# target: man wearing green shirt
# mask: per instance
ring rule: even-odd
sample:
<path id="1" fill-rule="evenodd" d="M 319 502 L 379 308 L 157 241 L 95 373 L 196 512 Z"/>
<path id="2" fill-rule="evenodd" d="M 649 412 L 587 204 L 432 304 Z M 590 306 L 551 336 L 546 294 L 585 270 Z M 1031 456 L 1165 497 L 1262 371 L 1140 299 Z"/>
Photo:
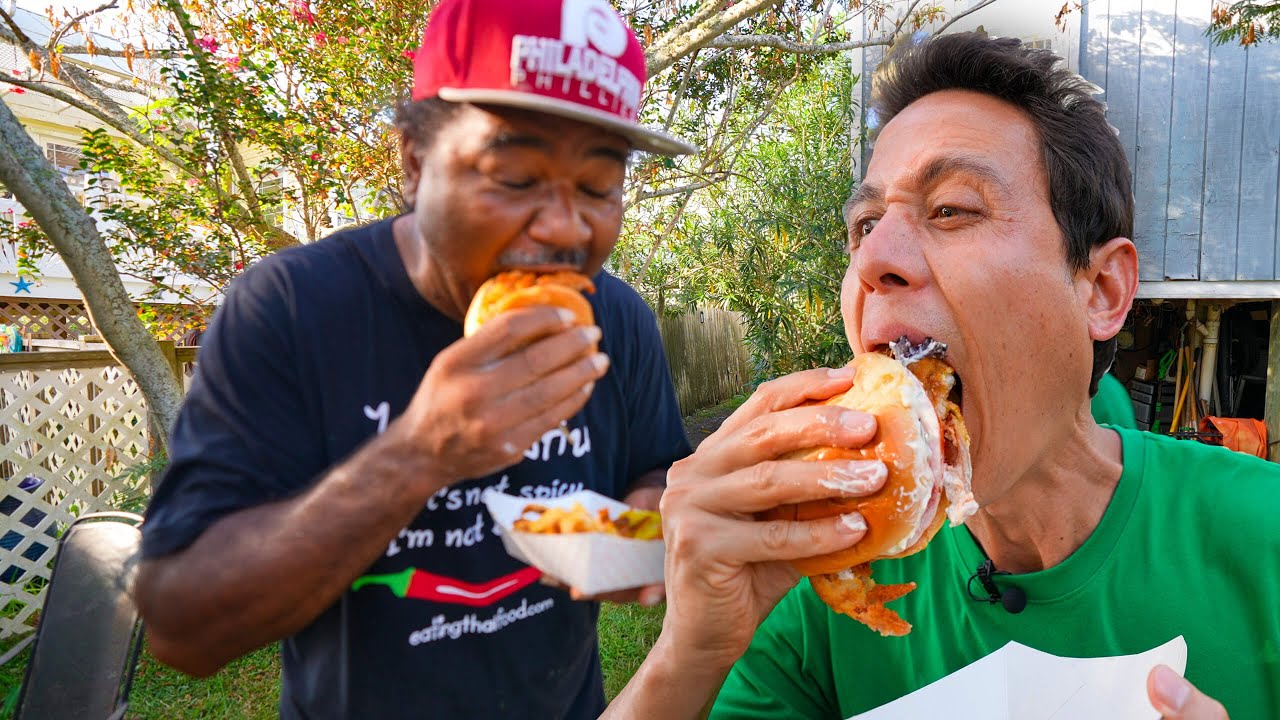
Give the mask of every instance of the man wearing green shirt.
<path id="1" fill-rule="evenodd" d="M 972 437 L 973 489 L 980 508 L 962 527 L 945 528 L 918 555 L 874 564 L 878 584 L 915 581 L 920 587 L 892 605 L 915 627 L 906 637 L 884 638 L 824 605 L 787 561 L 846 549 L 865 536 L 867 520 L 855 514 L 809 521 L 757 520 L 757 513 L 783 504 L 875 493 L 884 480 L 871 461 L 782 461 L 784 454 L 813 446 L 861 447 L 875 435 L 874 416 L 810 403 L 850 388 L 850 370 L 811 370 L 766 383 L 689 458 L 673 466 L 663 503 L 668 603 L 662 634 L 640 669 L 605 714 L 611 718 L 692 718 L 715 698 L 714 718 L 846 718 L 892 701 L 971 664 L 1011 641 L 1065 657 L 1133 655 L 1182 635 L 1188 651 L 1185 679 L 1165 666 L 1153 667 L 1141 692 L 1166 720 L 1280 717 L 1280 467 L 1222 449 L 1098 424 L 1090 414 L 1090 397 L 1114 357 L 1115 343 L 1139 284 L 1131 180 L 1125 152 L 1088 85 L 1049 52 L 1022 47 L 1017 40 L 957 34 L 898 48 L 877 74 L 872 111 L 879 129 L 864 181 L 846 206 L 850 258 L 841 296 L 845 324 L 854 352 L 876 351 L 902 336 L 943 340 L 963 387 L 962 412 Z M 1028 604 L 1018 615 L 967 593 L 968 578 L 988 559 L 1000 570 L 998 589 L 1021 588 Z"/>

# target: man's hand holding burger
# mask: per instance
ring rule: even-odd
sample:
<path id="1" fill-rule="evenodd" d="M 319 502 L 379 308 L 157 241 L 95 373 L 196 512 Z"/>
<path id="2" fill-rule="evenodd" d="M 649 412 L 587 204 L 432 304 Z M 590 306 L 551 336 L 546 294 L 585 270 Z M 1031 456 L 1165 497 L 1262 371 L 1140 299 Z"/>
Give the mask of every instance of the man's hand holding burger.
<path id="1" fill-rule="evenodd" d="M 805 521 L 756 519 L 755 514 L 778 506 L 826 498 L 853 497 L 874 493 L 884 481 L 885 471 L 879 460 L 778 460 L 787 453 L 816 446 L 859 448 L 875 435 L 876 421 L 873 415 L 836 406 L 806 405 L 848 390 L 852 384 L 852 369 L 802 371 L 764 384 L 691 456 L 675 464 L 668 473 L 668 486 L 662 500 L 663 532 L 667 547 L 666 576 L 668 603 L 662 635 L 640 671 L 624 691 L 625 701 L 614 704 L 619 717 L 693 717 L 716 691 L 728 669 L 746 649 L 756 628 L 801 576 L 788 561 L 848 548 L 864 537 L 865 523 L 857 513 Z"/>
<path id="2" fill-rule="evenodd" d="M 438 480 L 445 484 L 489 474 L 516 463 L 523 452 L 541 436 L 581 410 L 596 384 L 609 368 L 608 357 L 597 351 L 601 330 L 593 324 L 581 325 L 573 312 L 550 304 L 505 311 L 441 352 L 428 369 L 407 411 L 395 424 L 394 430 L 432 457 L 432 466 L 439 469 Z"/>

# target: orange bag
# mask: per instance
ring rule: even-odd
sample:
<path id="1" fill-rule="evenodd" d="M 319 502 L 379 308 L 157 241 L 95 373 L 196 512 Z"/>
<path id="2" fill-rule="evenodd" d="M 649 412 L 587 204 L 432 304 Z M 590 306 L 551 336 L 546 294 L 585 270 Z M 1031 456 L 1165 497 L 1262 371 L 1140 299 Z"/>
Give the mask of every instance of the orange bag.
<path id="1" fill-rule="evenodd" d="M 1224 418 L 1207 416 L 1201 419 L 1199 427 L 1200 434 L 1221 435 L 1221 441 L 1209 440 L 1210 444 L 1219 444 L 1235 451 L 1253 455 L 1265 459 L 1268 453 L 1267 430 L 1265 424 L 1261 421 L 1249 418 Z"/>

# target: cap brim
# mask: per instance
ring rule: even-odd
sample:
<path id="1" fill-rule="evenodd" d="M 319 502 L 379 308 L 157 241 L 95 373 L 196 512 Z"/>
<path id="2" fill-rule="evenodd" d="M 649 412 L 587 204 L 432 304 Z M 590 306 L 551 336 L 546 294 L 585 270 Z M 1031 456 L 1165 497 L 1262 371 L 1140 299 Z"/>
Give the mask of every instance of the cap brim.
<path id="1" fill-rule="evenodd" d="M 441 99 L 451 102 L 465 102 L 515 107 L 542 112 L 603 127 L 630 140 L 636 149 L 671 156 L 697 153 L 696 147 L 673 136 L 623 120 L 614 115 L 575 103 L 525 92 L 491 89 L 474 89 L 440 88 L 438 94 Z"/>

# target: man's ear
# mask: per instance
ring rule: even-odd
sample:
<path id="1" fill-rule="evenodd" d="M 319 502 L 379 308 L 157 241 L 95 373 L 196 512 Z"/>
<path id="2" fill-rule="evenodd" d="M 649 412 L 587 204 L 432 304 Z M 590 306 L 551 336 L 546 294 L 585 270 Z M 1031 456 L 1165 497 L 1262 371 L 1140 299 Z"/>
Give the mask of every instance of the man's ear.
<path id="1" fill-rule="evenodd" d="M 1095 341 L 1107 340 L 1113 337 L 1120 331 L 1130 310 L 1138 289 L 1138 264 L 1136 247 L 1129 238 L 1118 237 L 1094 248 L 1090 254 L 1091 263 L 1078 279 L 1084 281 L 1083 290 L 1087 293 L 1085 309 L 1087 313 L 1090 336 Z"/>
<path id="2" fill-rule="evenodd" d="M 402 197 L 407 205 L 412 205 L 416 196 L 419 182 L 421 181 L 423 164 L 415 142 L 405 134 L 400 135 L 400 150 L 402 173 L 404 180 Z"/>

